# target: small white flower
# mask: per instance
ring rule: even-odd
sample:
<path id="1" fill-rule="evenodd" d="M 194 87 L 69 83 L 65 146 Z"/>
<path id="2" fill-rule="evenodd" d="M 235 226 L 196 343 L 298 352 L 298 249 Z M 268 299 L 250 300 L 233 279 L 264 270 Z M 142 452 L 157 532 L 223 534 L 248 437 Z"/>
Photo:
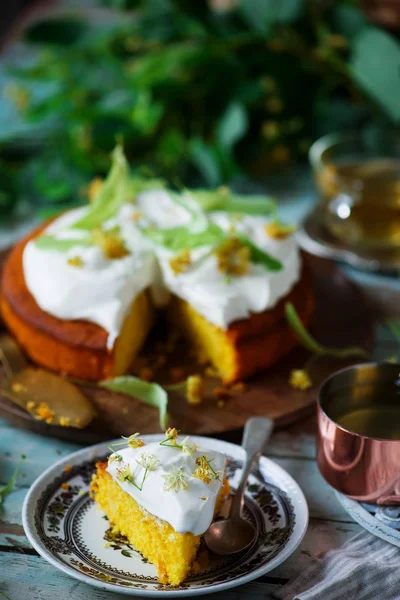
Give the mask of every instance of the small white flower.
<path id="1" fill-rule="evenodd" d="M 193 442 L 194 443 L 189 443 L 189 437 L 187 437 L 183 440 L 182 445 L 182 452 L 189 455 L 190 456 L 192 455 L 199 450 L 199 446 Z"/>
<path id="2" fill-rule="evenodd" d="M 149 453 L 142 453 L 138 459 L 136 459 L 137 464 L 146 469 L 150 471 L 155 471 L 160 463 L 160 460 L 154 455 Z"/>
<path id="3" fill-rule="evenodd" d="M 116 477 L 118 481 L 123 482 L 127 481 L 131 483 L 133 483 L 133 479 L 131 471 L 129 464 L 125 464 L 119 468 L 117 468 Z"/>
<path id="4" fill-rule="evenodd" d="M 161 476 L 165 479 L 164 488 L 165 491 L 172 491 L 177 492 L 181 490 L 186 490 L 188 487 L 188 479 L 182 467 L 178 468 L 174 467 L 171 472 L 171 473 Z"/>

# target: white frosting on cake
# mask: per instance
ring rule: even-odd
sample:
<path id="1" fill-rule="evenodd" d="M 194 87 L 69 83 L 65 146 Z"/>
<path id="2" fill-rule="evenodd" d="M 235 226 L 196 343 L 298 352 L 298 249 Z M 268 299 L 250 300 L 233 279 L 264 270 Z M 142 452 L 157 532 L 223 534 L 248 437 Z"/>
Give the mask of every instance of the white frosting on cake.
<path id="1" fill-rule="evenodd" d="M 23 257 L 23 267 L 27 287 L 42 310 L 62 319 L 82 319 L 98 324 L 108 332 L 108 348 L 112 348 L 135 297 L 146 288 L 151 287 L 153 299 L 157 305 L 166 304 L 170 292 L 186 300 L 211 323 L 225 329 L 234 321 L 271 308 L 290 291 L 299 278 L 301 265 L 299 250 L 293 235 L 282 239 L 273 239 L 264 231 L 271 218 L 259 216 L 244 216 L 239 220 L 225 213 L 217 212 L 201 215 L 203 221 L 210 221 L 227 231 L 233 226 L 248 237 L 254 244 L 281 262 L 281 271 L 270 271 L 260 264 L 251 264 L 248 274 L 228 277 L 218 269 L 217 259 L 211 247 L 204 246 L 191 251 L 191 266 L 183 272 L 175 274 L 169 262 L 177 253 L 150 241 L 141 232 L 142 227 L 169 228 L 189 224 L 192 218 L 188 210 L 173 200 L 166 190 L 155 189 L 139 193 L 135 205 L 128 203 L 123 206 L 117 216 L 107 222 L 104 228 L 119 227 L 121 236 L 131 254 L 119 259 L 107 259 L 99 246 L 79 246 L 79 236 L 85 235 L 79 230 L 67 229 L 87 212 L 87 207 L 68 212 L 50 225 L 45 232 L 60 238 L 77 238 L 77 246 L 67 252 L 39 249 L 33 240 L 26 245 Z M 77 256 L 83 260 L 83 266 L 78 268 L 68 264 L 68 258 Z M 140 212 L 141 217 L 137 219 L 132 218 Z"/>
<path id="2" fill-rule="evenodd" d="M 196 535 L 201 535 L 207 530 L 213 519 L 216 501 L 221 488 L 226 462 L 224 455 L 216 451 L 200 448 L 190 456 L 179 448 L 163 446 L 158 443 L 151 443 L 138 448 L 127 447 L 121 450 L 116 449 L 116 454 L 123 459 L 109 461 L 107 470 L 120 487 L 133 498 L 145 510 L 162 520 L 167 522 L 178 532 L 182 534 L 190 532 Z M 218 479 L 213 478 L 207 483 L 193 476 L 197 468 L 196 459 L 206 455 L 213 469 L 218 475 Z M 149 455 L 155 457 L 159 462 L 157 468 L 148 471 L 141 490 L 136 487 L 131 482 L 122 480 L 127 466 L 134 481 L 140 486 L 142 482 L 145 469 L 136 461 L 143 462 Z M 170 476 L 179 469 L 183 475 L 188 488 L 177 491 L 167 491 Z"/>
<path id="3" fill-rule="evenodd" d="M 78 230 L 65 230 L 86 213 L 87 208 L 73 210 L 60 217 L 47 228 L 46 233 L 54 235 L 60 239 L 77 238 L 77 245 L 66 253 L 52 250 L 43 250 L 37 247 L 33 239 L 25 247 L 23 255 L 23 266 L 26 285 L 41 309 L 56 317 L 69 320 L 82 319 L 98 324 L 108 332 L 107 348 L 112 348 L 135 297 L 142 291 L 150 286 L 154 279 L 155 265 L 154 254 L 137 230 L 131 217 L 136 209 L 131 205 L 125 205 L 117 218 L 109 222 L 109 226 L 120 225 L 122 237 L 131 254 L 119 259 L 108 260 L 99 246 L 80 246 L 78 239 L 84 234 Z M 68 264 L 68 258 L 77 257 L 83 259 L 83 267 L 75 267 Z"/>

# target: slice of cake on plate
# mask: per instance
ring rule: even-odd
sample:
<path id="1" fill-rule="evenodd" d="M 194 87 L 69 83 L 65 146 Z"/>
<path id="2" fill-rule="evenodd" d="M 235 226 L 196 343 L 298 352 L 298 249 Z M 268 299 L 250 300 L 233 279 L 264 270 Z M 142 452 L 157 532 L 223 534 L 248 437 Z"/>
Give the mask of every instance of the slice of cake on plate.
<path id="1" fill-rule="evenodd" d="M 105 462 L 98 463 L 91 485 L 91 496 L 106 514 L 114 532 L 125 536 L 136 550 L 157 567 L 159 582 L 176 586 L 185 580 L 193 569 L 202 536 L 212 522 L 229 490 L 229 485 L 225 476 L 226 459 L 221 453 L 200 447 L 188 438 L 180 440 L 176 429 L 169 428 L 163 441 L 145 444 L 136 433 L 127 440 L 127 447 L 120 449 L 113 445 L 116 449 Z"/>

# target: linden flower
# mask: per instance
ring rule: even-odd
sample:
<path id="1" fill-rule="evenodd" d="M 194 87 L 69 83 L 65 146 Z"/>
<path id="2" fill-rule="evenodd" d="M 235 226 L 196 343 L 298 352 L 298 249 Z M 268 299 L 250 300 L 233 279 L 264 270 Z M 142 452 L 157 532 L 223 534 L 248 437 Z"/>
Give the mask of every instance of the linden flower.
<path id="1" fill-rule="evenodd" d="M 70 266 L 75 267 L 82 268 L 84 264 L 84 263 L 81 257 L 77 256 L 75 256 L 68 259 L 67 262 Z"/>
<path id="2" fill-rule="evenodd" d="M 199 467 L 194 471 L 193 476 L 194 477 L 202 481 L 207 484 L 209 484 L 211 480 L 211 473 L 209 469 L 210 468 Z"/>
<path id="3" fill-rule="evenodd" d="M 190 456 L 194 454 L 194 453 L 198 451 L 199 447 L 196 443 L 188 443 L 189 437 L 186 437 L 183 441 L 181 446 L 183 447 L 181 449 L 184 454 L 188 454 Z"/>
<path id="4" fill-rule="evenodd" d="M 123 460 L 122 456 L 117 453 L 115 453 L 111 455 L 110 456 L 108 459 L 109 463 L 111 463 L 115 461 L 117 461 L 119 462 Z"/>
<path id="5" fill-rule="evenodd" d="M 172 440 L 176 442 L 176 440 L 179 434 L 178 430 L 175 428 L 168 428 L 165 433 L 165 434 L 168 439 L 168 440 Z"/>
<path id="6" fill-rule="evenodd" d="M 218 263 L 218 270 L 229 275 L 243 275 L 249 272 L 250 264 L 250 249 L 246 246 L 236 237 L 231 237 L 224 242 L 215 252 Z"/>
<path id="7" fill-rule="evenodd" d="M 186 397 L 189 404 L 200 404 L 203 398 L 204 394 L 204 381 L 200 375 L 192 375 L 187 378 L 186 385 Z"/>
<path id="8" fill-rule="evenodd" d="M 116 470 L 116 477 L 118 481 L 123 482 L 127 481 L 131 483 L 133 483 L 133 479 L 131 471 L 129 464 L 126 464 Z"/>
<path id="9" fill-rule="evenodd" d="M 177 468 L 175 467 L 170 471 L 172 472 L 161 476 L 165 479 L 164 488 L 165 491 L 171 491 L 176 492 L 188 489 L 188 479 L 182 467 Z"/>
<path id="10" fill-rule="evenodd" d="M 186 271 L 191 265 L 191 257 L 189 249 L 184 249 L 179 252 L 176 256 L 170 259 L 169 264 L 175 276 Z"/>
<path id="11" fill-rule="evenodd" d="M 111 230 L 109 231 L 104 231 L 100 228 L 94 229 L 92 234 L 93 242 L 101 248 L 108 259 L 119 259 L 129 255 L 129 251 L 127 249 L 123 240 L 117 232 Z"/>
<path id="12" fill-rule="evenodd" d="M 296 226 L 288 225 L 283 225 L 276 221 L 272 221 L 272 222 L 264 226 L 265 233 L 270 237 L 274 239 L 283 239 L 287 237 L 294 232 L 297 228 Z"/>
<path id="13" fill-rule="evenodd" d="M 312 386 L 312 382 L 308 374 L 305 370 L 301 369 L 292 370 L 290 374 L 289 384 L 292 388 L 299 389 L 304 391 Z"/>
<path id="14" fill-rule="evenodd" d="M 128 438 L 123 438 L 128 440 L 127 441 L 128 445 L 130 448 L 137 448 L 141 447 L 145 445 L 145 443 L 142 439 L 137 436 L 141 435 L 137 431 L 136 433 L 132 435 Z"/>
<path id="15" fill-rule="evenodd" d="M 219 479 L 220 472 L 215 472 L 211 465 L 211 461 L 208 458 L 206 454 L 202 456 L 197 458 L 196 461 L 198 468 L 194 471 L 193 476 L 194 477 L 201 480 L 206 484 L 210 483 L 211 479 Z"/>
<path id="16" fill-rule="evenodd" d="M 158 465 L 160 464 L 160 460 L 154 455 L 149 453 L 142 453 L 139 458 L 140 459 L 136 459 L 137 464 L 149 471 L 153 471 L 157 469 Z"/>

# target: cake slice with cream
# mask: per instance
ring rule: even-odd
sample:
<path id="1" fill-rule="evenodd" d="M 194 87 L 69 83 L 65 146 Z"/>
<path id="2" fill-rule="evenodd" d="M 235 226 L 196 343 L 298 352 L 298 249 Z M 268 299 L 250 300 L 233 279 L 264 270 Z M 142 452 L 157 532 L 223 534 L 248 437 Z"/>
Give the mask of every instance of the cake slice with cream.
<path id="1" fill-rule="evenodd" d="M 164 441 L 145 444 L 136 434 L 127 439 L 125 448 L 119 449 L 118 443 L 106 462 L 98 463 L 91 485 L 91 495 L 107 516 L 114 533 L 122 534 L 148 560 L 156 566 L 160 583 L 176 586 L 186 579 L 193 569 L 202 536 L 211 524 L 229 490 L 229 485 L 225 476 L 226 459 L 221 453 L 198 446 L 189 438 L 179 439 L 177 429 L 168 429 Z"/>

